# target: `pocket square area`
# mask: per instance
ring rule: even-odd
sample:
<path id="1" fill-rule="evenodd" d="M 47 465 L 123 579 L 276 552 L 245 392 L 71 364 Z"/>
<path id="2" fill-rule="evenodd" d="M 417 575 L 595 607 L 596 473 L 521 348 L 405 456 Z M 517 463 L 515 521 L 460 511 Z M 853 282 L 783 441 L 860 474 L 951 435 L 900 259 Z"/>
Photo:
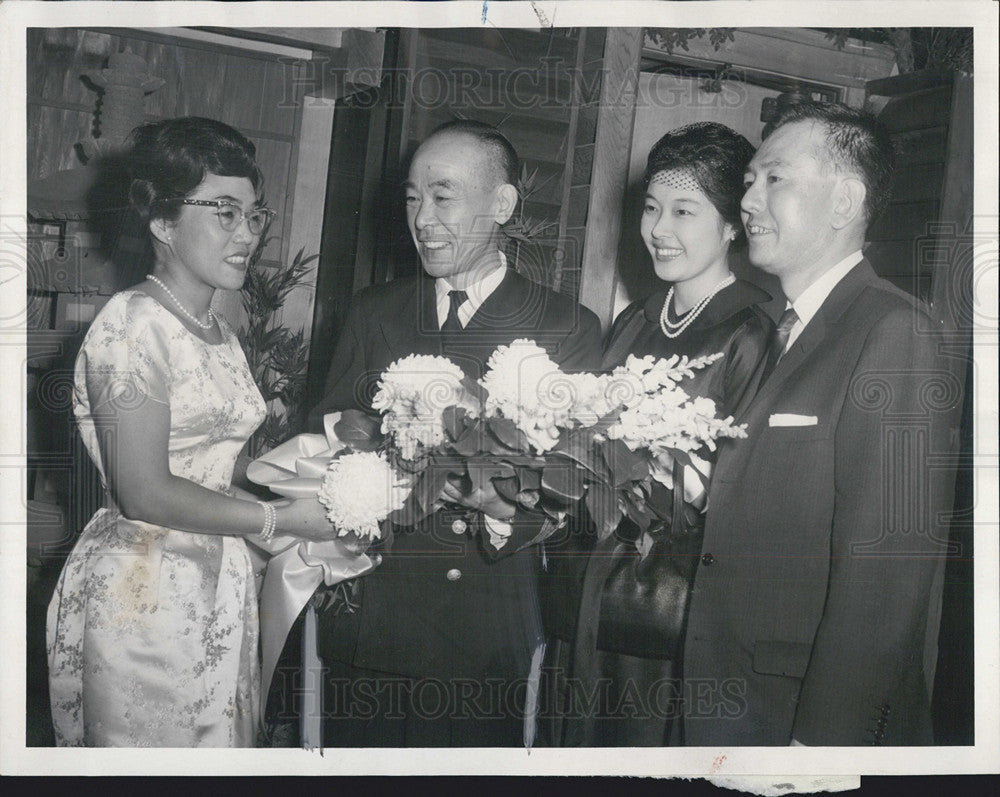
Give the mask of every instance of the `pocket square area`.
<path id="1" fill-rule="evenodd" d="M 818 420 L 817 416 L 802 415 L 796 414 L 784 414 L 776 413 L 769 416 L 769 427 L 791 427 L 814 426 L 818 424 Z"/>

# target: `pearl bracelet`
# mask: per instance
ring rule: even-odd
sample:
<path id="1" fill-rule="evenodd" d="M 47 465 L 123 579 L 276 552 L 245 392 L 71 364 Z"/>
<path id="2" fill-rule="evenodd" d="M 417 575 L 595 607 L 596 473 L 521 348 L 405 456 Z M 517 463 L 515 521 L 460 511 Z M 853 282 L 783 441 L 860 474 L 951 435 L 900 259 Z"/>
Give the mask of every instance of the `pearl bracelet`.
<path id="1" fill-rule="evenodd" d="M 263 527 L 259 535 L 260 541 L 267 542 L 272 538 L 276 529 L 276 510 L 274 506 L 267 502 L 260 501 L 256 502 L 264 509 L 264 520 Z"/>

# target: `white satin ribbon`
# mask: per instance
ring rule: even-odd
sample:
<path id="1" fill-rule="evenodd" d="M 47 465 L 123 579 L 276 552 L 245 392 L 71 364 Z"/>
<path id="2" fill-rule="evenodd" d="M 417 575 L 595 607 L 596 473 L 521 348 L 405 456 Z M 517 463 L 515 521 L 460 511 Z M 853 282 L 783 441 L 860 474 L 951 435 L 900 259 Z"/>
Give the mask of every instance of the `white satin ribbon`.
<path id="1" fill-rule="evenodd" d="M 293 623 L 321 583 L 330 586 L 368 572 L 379 563 L 380 559 L 352 553 L 338 540 L 315 542 L 289 536 L 276 536 L 265 543 L 253 543 L 271 555 L 266 568 L 259 600 L 262 658 L 262 716 L 276 665 Z M 341 413 L 331 413 L 324 417 L 325 434 L 300 434 L 249 464 L 246 476 L 255 483 L 266 486 L 274 492 L 287 498 L 307 498 L 317 495 L 331 457 L 344 447 L 333 432 Z"/>

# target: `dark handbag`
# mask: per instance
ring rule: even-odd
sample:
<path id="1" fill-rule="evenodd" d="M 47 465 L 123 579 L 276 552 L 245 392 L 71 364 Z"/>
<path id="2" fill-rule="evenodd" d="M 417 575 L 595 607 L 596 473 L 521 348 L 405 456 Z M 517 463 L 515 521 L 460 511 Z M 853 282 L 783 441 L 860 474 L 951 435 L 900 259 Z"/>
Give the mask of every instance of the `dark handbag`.
<path id="1" fill-rule="evenodd" d="M 689 594 L 702 544 L 703 526 L 701 515 L 683 501 L 683 468 L 677 463 L 674 469 L 674 487 L 670 520 L 657 530 L 651 529 L 652 545 L 644 557 L 639 554 L 633 541 L 618 541 L 611 554 L 614 560 L 603 586 L 598 624 L 597 647 L 603 651 L 645 658 L 679 660 L 682 650 Z"/>

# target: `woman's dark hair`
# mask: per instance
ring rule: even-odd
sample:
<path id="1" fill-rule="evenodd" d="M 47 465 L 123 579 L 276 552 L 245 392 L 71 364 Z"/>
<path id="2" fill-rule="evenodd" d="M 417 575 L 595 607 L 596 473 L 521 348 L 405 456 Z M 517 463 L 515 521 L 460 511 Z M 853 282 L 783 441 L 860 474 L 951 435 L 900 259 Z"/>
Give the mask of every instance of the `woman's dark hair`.
<path id="1" fill-rule="evenodd" d="M 670 131 L 658 140 L 650 151 L 644 176 L 646 187 L 654 175 L 663 171 L 682 169 L 689 172 L 724 220 L 737 231 L 735 242 L 742 242 L 744 233 L 741 218 L 740 203 L 745 190 L 744 181 L 747 165 L 756 150 L 745 137 L 725 125 L 712 122 L 693 123 Z"/>
<path id="2" fill-rule="evenodd" d="M 232 127 L 216 120 L 191 116 L 164 120 L 139 126 L 130 135 L 132 180 L 130 188 L 130 202 L 145 223 L 152 218 L 175 219 L 181 208 L 176 200 L 185 199 L 210 173 L 221 176 L 247 177 L 251 182 L 259 202 L 263 195 L 263 177 L 255 159 L 256 150 L 252 142 Z"/>

